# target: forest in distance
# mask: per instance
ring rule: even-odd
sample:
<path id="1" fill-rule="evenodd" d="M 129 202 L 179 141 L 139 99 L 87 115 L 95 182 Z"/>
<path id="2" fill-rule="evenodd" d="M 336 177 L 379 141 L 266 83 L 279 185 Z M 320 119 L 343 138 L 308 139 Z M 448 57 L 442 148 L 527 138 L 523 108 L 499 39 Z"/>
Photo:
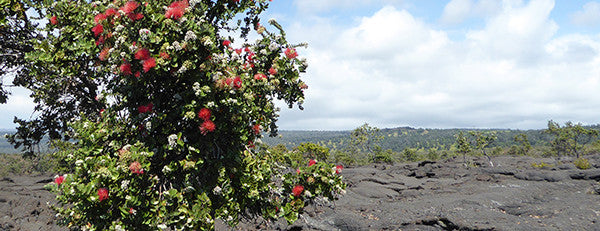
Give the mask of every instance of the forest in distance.
<path id="1" fill-rule="evenodd" d="M 426 149 L 449 149 L 455 142 L 455 136 L 461 132 L 466 133 L 471 131 L 475 131 L 495 133 L 497 138 L 491 146 L 494 147 L 509 147 L 513 145 L 519 145 L 519 142 L 515 141 L 513 137 L 523 134 L 527 136 L 529 143 L 533 146 L 541 146 L 548 145 L 552 138 L 552 136 L 543 132 L 547 129 L 530 129 L 526 130 L 512 129 L 480 129 L 458 128 L 416 128 L 405 126 L 406 127 L 386 128 L 380 129 L 380 133 L 383 137 L 380 145 L 382 149 L 390 149 L 394 151 L 402 151 L 407 148 Z M 302 143 L 313 143 L 332 148 L 343 148 L 344 144 L 349 142 L 348 140 L 353 130 L 332 131 L 308 130 L 280 130 L 277 137 L 272 137 L 266 136 L 261 140 L 270 146 L 282 144 L 289 148 L 295 147 Z M 600 125 L 585 125 L 584 128 L 600 130 Z"/>
<path id="2" fill-rule="evenodd" d="M 509 129 L 435 129 L 404 127 L 379 129 L 365 124 L 351 131 L 293 131 L 287 130 L 279 131 L 278 136 L 263 138 L 263 142 L 273 150 L 281 152 L 300 152 L 298 158 L 314 158 L 318 159 L 314 153 L 321 153 L 323 160 L 351 165 L 360 165 L 375 162 L 410 162 L 426 160 L 435 160 L 468 155 L 483 156 L 516 155 L 547 156 L 577 156 L 600 152 L 600 141 L 598 137 L 599 125 L 584 125 L 577 123 L 567 122 L 563 125 L 550 120 L 546 129 L 517 130 Z"/>

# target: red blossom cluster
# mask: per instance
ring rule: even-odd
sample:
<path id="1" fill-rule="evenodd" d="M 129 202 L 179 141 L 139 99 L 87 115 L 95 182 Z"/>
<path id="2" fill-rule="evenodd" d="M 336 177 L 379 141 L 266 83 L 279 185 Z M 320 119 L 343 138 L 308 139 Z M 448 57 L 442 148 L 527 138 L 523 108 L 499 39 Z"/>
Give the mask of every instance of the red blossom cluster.
<path id="1" fill-rule="evenodd" d="M 203 122 L 200 127 L 201 132 L 204 136 L 205 135 L 209 132 L 213 132 L 216 128 L 216 127 L 213 121 L 211 120 L 210 119 L 212 113 L 211 113 L 210 109 L 204 108 L 202 108 L 198 113 L 198 117 L 203 120 Z"/>
<path id="2" fill-rule="evenodd" d="M 343 166 L 341 165 L 336 165 L 336 174 L 340 174 L 342 172 L 343 168 Z"/>
<path id="3" fill-rule="evenodd" d="M 310 159 L 308 165 L 309 167 L 315 164 L 316 164 L 316 160 L 312 159 Z"/>
<path id="4" fill-rule="evenodd" d="M 254 79 L 257 80 L 266 80 L 267 78 L 265 74 L 261 73 L 258 73 L 254 75 Z"/>
<path id="5" fill-rule="evenodd" d="M 54 181 L 55 184 L 59 185 L 63 183 L 65 178 L 64 176 L 59 176 L 55 178 Z"/>
<path id="6" fill-rule="evenodd" d="M 104 30 L 102 24 L 98 24 L 92 28 L 92 32 L 93 32 L 95 37 L 98 37 Z"/>
<path id="7" fill-rule="evenodd" d="M 129 63 L 123 63 L 122 65 L 121 63 L 120 69 L 121 73 L 125 75 L 131 75 L 132 73 L 131 68 L 131 64 Z"/>
<path id="8" fill-rule="evenodd" d="M 119 9 L 124 12 L 127 17 L 133 21 L 139 20 L 143 18 L 144 16 L 143 14 L 134 12 L 140 4 L 135 1 L 128 1 L 124 6 Z"/>
<path id="9" fill-rule="evenodd" d="M 156 66 L 156 61 L 154 57 L 151 57 L 149 50 L 145 48 L 141 48 L 134 54 L 134 58 L 138 60 L 141 60 L 142 62 L 143 71 L 146 72 L 147 72 L 152 68 Z"/>
<path id="10" fill-rule="evenodd" d="M 285 53 L 285 54 L 288 59 L 292 59 L 297 57 L 298 55 L 295 49 L 293 48 L 287 48 L 284 53 Z"/>
<path id="11" fill-rule="evenodd" d="M 260 134 L 261 128 L 262 127 L 258 124 L 256 124 L 252 127 L 252 131 L 253 130 L 255 135 L 256 135 Z"/>
<path id="12" fill-rule="evenodd" d="M 276 71 L 278 70 L 272 67 L 269 69 L 269 74 L 272 75 L 276 75 L 278 71 Z"/>
<path id="13" fill-rule="evenodd" d="M 180 1 L 176 1 L 171 4 L 167 9 L 167 10 L 165 14 L 165 18 L 170 18 L 176 20 L 177 20 L 182 17 L 185 12 L 185 10 L 188 6 L 189 4 L 187 0 L 184 0 Z"/>
<path id="14" fill-rule="evenodd" d="M 198 113 L 198 117 L 203 120 L 206 121 L 206 120 L 210 120 L 211 114 L 211 113 L 210 109 L 204 108 L 202 108 Z"/>
<path id="15" fill-rule="evenodd" d="M 149 103 L 145 105 L 143 105 L 138 107 L 138 112 L 142 114 L 144 113 L 148 113 L 152 111 L 153 107 L 153 103 Z"/>
<path id="16" fill-rule="evenodd" d="M 295 197 L 299 197 L 304 190 L 304 187 L 301 185 L 297 185 L 292 189 L 292 193 Z"/>
<path id="17" fill-rule="evenodd" d="M 130 169 L 132 173 L 139 175 L 139 174 L 143 174 L 144 172 L 144 170 L 142 168 L 140 163 L 136 161 L 130 164 L 129 169 Z"/>
<path id="18" fill-rule="evenodd" d="M 100 202 L 106 199 L 108 199 L 108 190 L 105 188 L 100 188 L 99 190 L 98 188 L 97 194 L 99 198 L 99 200 Z"/>
<path id="19" fill-rule="evenodd" d="M 50 19 L 50 23 L 53 25 L 57 25 L 58 23 L 57 17 L 56 16 L 52 16 Z"/>

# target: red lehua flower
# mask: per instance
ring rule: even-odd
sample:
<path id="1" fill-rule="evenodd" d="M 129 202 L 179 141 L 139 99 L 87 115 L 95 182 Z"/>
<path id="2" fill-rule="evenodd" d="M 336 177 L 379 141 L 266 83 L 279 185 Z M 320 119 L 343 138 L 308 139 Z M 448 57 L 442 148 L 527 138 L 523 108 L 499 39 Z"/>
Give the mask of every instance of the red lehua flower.
<path id="1" fill-rule="evenodd" d="M 341 165 L 336 165 L 336 174 L 340 174 L 342 172 L 343 168 L 343 166 Z"/>
<path id="2" fill-rule="evenodd" d="M 95 23 L 97 24 L 101 22 L 101 21 L 106 19 L 106 15 L 102 13 L 98 13 L 100 14 L 97 14 L 94 18 Z"/>
<path id="3" fill-rule="evenodd" d="M 134 209 L 130 207 L 129 214 L 134 214 L 135 210 Z"/>
<path id="4" fill-rule="evenodd" d="M 144 48 L 143 48 L 139 50 L 134 54 L 135 59 L 140 60 L 145 60 L 150 58 L 150 53 L 148 49 Z"/>
<path id="5" fill-rule="evenodd" d="M 103 31 L 103 26 L 100 24 L 98 24 L 92 28 L 92 32 L 94 33 L 95 37 L 99 37 L 97 36 L 100 35 L 104 30 Z"/>
<path id="6" fill-rule="evenodd" d="M 236 49 L 235 48 L 235 52 L 239 55 L 242 53 L 242 49 L 240 48 Z"/>
<path id="7" fill-rule="evenodd" d="M 274 75 L 276 75 L 278 71 L 276 71 L 278 70 L 272 67 L 269 69 L 269 74 Z"/>
<path id="8" fill-rule="evenodd" d="M 206 135 L 209 132 L 213 132 L 216 128 L 215 124 L 210 120 L 205 120 L 200 127 L 201 133 L 202 135 Z"/>
<path id="9" fill-rule="evenodd" d="M 250 148 L 252 149 L 256 147 L 252 141 L 248 141 L 248 146 L 247 144 L 248 148 Z"/>
<path id="10" fill-rule="evenodd" d="M 144 105 L 138 107 L 138 112 L 141 113 L 145 113 L 149 111 L 147 107 Z"/>
<path id="11" fill-rule="evenodd" d="M 222 44 L 225 46 L 230 46 L 231 42 L 232 41 L 226 40 L 224 40 Z"/>
<path id="12" fill-rule="evenodd" d="M 104 200 L 108 198 L 108 190 L 105 188 L 99 188 L 97 194 L 99 198 L 99 202 L 100 201 Z"/>
<path id="13" fill-rule="evenodd" d="M 99 58 L 101 61 L 105 61 L 106 60 L 109 53 L 107 52 L 109 52 L 109 48 L 107 47 L 105 47 L 99 54 Z"/>
<path id="14" fill-rule="evenodd" d="M 170 58 L 169 54 L 165 52 L 161 52 L 159 55 L 162 59 L 167 60 L 171 59 Z"/>
<path id="15" fill-rule="evenodd" d="M 110 8 L 106 9 L 106 10 L 104 14 L 107 17 L 109 17 L 117 14 L 119 12 L 114 8 Z"/>
<path id="16" fill-rule="evenodd" d="M 310 159 L 312 160 L 309 160 L 308 166 L 310 167 L 311 166 L 317 163 L 316 162 L 314 159 Z"/>
<path id="17" fill-rule="evenodd" d="M 229 86 L 233 86 L 232 85 L 234 79 L 232 78 L 229 78 L 225 79 L 225 84 Z"/>
<path id="18" fill-rule="evenodd" d="M 267 78 L 266 75 L 265 75 L 261 73 L 258 73 L 254 75 L 254 79 L 257 80 L 262 80 Z"/>
<path id="19" fill-rule="evenodd" d="M 292 59 L 297 57 L 298 55 L 295 49 L 291 48 L 287 48 L 285 52 L 284 52 L 287 58 Z"/>
<path id="20" fill-rule="evenodd" d="M 236 76 L 234 80 L 233 78 L 233 87 L 237 89 L 240 89 L 242 86 L 242 81 L 240 77 L 241 76 Z"/>
<path id="21" fill-rule="evenodd" d="M 170 18 L 176 20 L 182 17 L 185 12 L 185 10 L 188 6 L 188 2 L 187 0 L 184 0 L 180 1 L 176 1 L 171 4 L 167 10 L 165 14 L 165 18 Z"/>
<path id="22" fill-rule="evenodd" d="M 56 183 L 58 185 L 62 184 L 64 181 L 65 177 L 63 176 L 58 176 L 58 177 L 54 179 L 54 183 Z"/>
<path id="23" fill-rule="evenodd" d="M 152 103 L 148 103 L 150 104 L 139 106 L 138 108 L 138 112 L 141 113 L 146 113 L 151 112 L 153 108 L 153 104 Z"/>
<path id="24" fill-rule="evenodd" d="M 255 124 L 252 128 L 256 136 L 257 135 L 260 133 L 261 129 L 259 124 Z"/>
<path id="25" fill-rule="evenodd" d="M 122 10 L 125 14 L 129 14 L 133 12 L 139 5 L 140 4 L 135 1 L 129 1 L 122 7 L 119 9 Z"/>
<path id="26" fill-rule="evenodd" d="M 122 74 L 126 75 L 130 75 L 132 74 L 131 69 L 131 64 L 127 63 L 123 63 L 120 67 L 120 70 Z"/>
<path id="27" fill-rule="evenodd" d="M 208 120 L 203 122 L 202 126 L 206 131 L 213 132 L 216 128 L 215 124 L 210 120 Z"/>
<path id="28" fill-rule="evenodd" d="M 129 169 L 130 169 L 132 173 L 136 174 L 140 175 L 138 174 L 143 174 L 144 172 L 144 170 L 142 168 L 140 163 L 136 161 L 130 164 Z"/>
<path id="29" fill-rule="evenodd" d="M 142 75 L 141 74 L 138 70 L 135 74 L 135 77 L 138 78 Z"/>
<path id="30" fill-rule="evenodd" d="M 133 21 L 139 20 L 143 18 L 144 16 L 143 14 L 139 13 L 129 13 L 131 14 L 127 14 L 127 17 L 131 19 Z"/>
<path id="31" fill-rule="evenodd" d="M 50 23 L 53 25 L 57 25 L 58 23 L 57 17 L 56 16 L 52 16 L 50 19 Z"/>
<path id="32" fill-rule="evenodd" d="M 292 189 L 292 193 L 295 197 L 299 197 L 304 190 L 304 187 L 301 185 L 297 185 Z"/>
<path id="33" fill-rule="evenodd" d="M 211 113 L 210 109 L 204 108 L 202 108 L 198 113 L 198 117 L 202 119 L 203 121 L 207 121 L 210 120 L 211 114 Z"/>
<path id="34" fill-rule="evenodd" d="M 301 172 L 299 168 L 298 168 L 296 172 L 298 173 L 296 174 L 300 174 Z"/>
<path id="35" fill-rule="evenodd" d="M 246 52 L 250 52 L 250 48 L 249 47 L 245 47 L 244 50 Z"/>
<path id="36" fill-rule="evenodd" d="M 156 65 L 156 63 L 155 58 L 150 58 L 143 61 L 143 68 L 144 72 L 148 72 L 150 69 L 155 67 Z"/>
<path id="37" fill-rule="evenodd" d="M 105 111 L 105 109 L 101 109 L 100 112 L 101 117 Z"/>

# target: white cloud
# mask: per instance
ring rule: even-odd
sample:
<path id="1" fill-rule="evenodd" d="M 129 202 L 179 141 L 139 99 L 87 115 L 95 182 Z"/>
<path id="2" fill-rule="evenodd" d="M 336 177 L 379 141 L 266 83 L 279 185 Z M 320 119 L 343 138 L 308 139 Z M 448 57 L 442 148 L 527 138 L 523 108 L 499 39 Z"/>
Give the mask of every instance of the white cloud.
<path id="1" fill-rule="evenodd" d="M 456 24 L 461 22 L 469 16 L 473 4 L 472 0 L 452 0 L 445 6 L 442 15 L 441 19 L 442 23 L 449 24 Z"/>
<path id="2" fill-rule="evenodd" d="M 487 19 L 484 28 L 467 32 L 464 40 L 450 40 L 446 32 L 424 22 L 405 10 L 385 6 L 371 16 L 361 18 L 348 28 L 335 27 L 326 19 L 321 19 L 317 25 L 311 21 L 295 24 L 292 37 L 300 39 L 309 37 L 310 48 L 300 53 L 309 59 L 310 66 L 305 78 L 309 86 L 306 97 L 305 111 L 283 110 L 279 125 L 284 129 L 351 129 L 365 122 L 381 127 L 389 127 L 406 125 L 428 127 L 491 127 L 514 128 L 543 128 L 549 118 L 558 121 L 569 120 L 595 124 L 600 113 L 589 108 L 600 108 L 600 94 L 596 93 L 600 86 L 600 37 L 584 35 L 573 35 L 555 36 L 559 26 L 549 17 L 555 2 L 547 0 L 532 0 L 526 3 L 519 1 L 503 1 L 499 10 Z M 473 4 L 474 11 L 485 11 L 485 4 L 494 5 L 489 1 L 480 1 Z"/>
<path id="3" fill-rule="evenodd" d="M 585 26 L 598 26 L 600 22 L 600 3 L 596 2 L 589 2 L 584 5 L 582 10 L 576 12 L 571 15 L 571 20 L 573 24 Z"/>
<path id="4" fill-rule="evenodd" d="M 442 13 L 440 20 L 442 24 L 450 25 L 459 24 L 466 20 L 470 18 L 476 17 L 481 18 L 487 18 L 495 16 L 502 8 L 503 1 L 491 0 L 452 0 L 447 4 L 446 4 Z"/>
<path id="5" fill-rule="evenodd" d="M 402 2 L 398 0 L 295 0 L 293 4 L 304 14 L 309 13 L 317 13 L 327 11 L 334 9 L 338 10 L 343 9 L 359 9 L 363 7 L 373 5 L 388 4 L 392 4 Z"/>

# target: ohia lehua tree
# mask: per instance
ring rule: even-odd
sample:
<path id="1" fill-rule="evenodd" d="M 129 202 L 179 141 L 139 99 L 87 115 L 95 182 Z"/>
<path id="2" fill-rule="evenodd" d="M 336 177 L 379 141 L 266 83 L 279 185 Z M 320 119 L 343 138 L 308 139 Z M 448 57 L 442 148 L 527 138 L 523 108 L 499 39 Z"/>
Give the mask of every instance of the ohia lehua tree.
<path id="1" fill-rule="evenodd" d="M 48 23 L 44 29 L 45 39 L 33 42 L 34 50 L 25 55 L 29 64 L 15 81 L 32 91 L 43 120 L 28 124 L 22 120 L 20 125 L 41 125 L 37 128 L 60 127 L 51 137 L 71 141 L 56 144 L 65 173 L 48 186 L 58 194 L 55 208 L 63 224 L 84 229 L 154 230 L 167 228 L 193 230 L 214 228 L 214 220 L 218 218 L 233 226 L 244 216 L 261 216 L 268 219 L 284 217 L 291 223 L 297 219 L 304 206 L 321 196 L 332 200 L 346 188 L 339 174 L 341 167 L 313 161 L 297 169 L 290 169 L 276 160 L 284 159 L 266 151 L 258 141 L 264 132 L 276 133 L 278 112 L 274 100 L 283 100 L 291 107 L 296 104 L 301 108 L 306 85 L 299 77 L 306 67 L 306 61 L 299 58 L 296 48 L 301 46 L 289 44 L 282 28 L 275 20 L 263 24 L 258 16 L 270 5 L 267 0 L 97 1 L 45 1 L 38 6 Z M 253 42 L 248 41 L 249 33 L 259 38 Z"/>

